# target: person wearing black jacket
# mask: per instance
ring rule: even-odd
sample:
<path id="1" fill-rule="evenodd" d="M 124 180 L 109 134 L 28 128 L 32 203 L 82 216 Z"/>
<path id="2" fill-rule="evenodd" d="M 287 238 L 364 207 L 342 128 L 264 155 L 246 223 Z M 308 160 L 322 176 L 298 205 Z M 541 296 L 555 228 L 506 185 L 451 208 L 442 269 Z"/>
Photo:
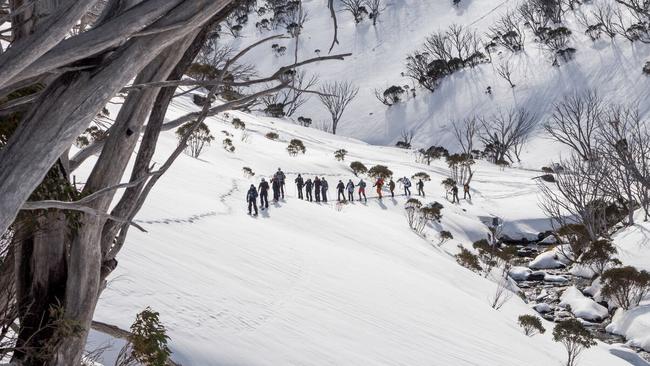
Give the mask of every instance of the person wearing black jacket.
<path id="1" fill-rule="evenodd" d="M 273 192 L 273 198 L 274 202 L 278 202 L 278 201 L 280 197 L 280 183 L 278 178 L 277 177 L 273 177 L 271 180 L 271 185 Z"/>
<path id="2" fill-rule="evenodd" d="M 261 210 L 263 210 L 268 207 L 268 195 L 269 185 L 267 181 L 266 182 L 264 178 L 262 178 L 258 188 L 260 200 L 260 206 Z"/>
<path id="3" fill-rule="evenodd" d="M 312 190 L 313 182 L 312 184 L 311 178 L 310 180 L 309 177 L 305 183 L 305 191 L 306 201 L 307 199 L 310 203 L 311 202 L 313 201 Z"/>
<path id="4" fill-rule="evenodd" d="M 303 196 L 302 189 L 304 185 L 304 181 L 300 174 L 297 175 L 299 176 L 295 179 L 296 187 L 297 185 L 298 197 L 299 199 L 303 199 Z"/>
<path id="5" fill-rule="evenodd" d="M 256 201 L 258 194 L 257 190 L 253 184 L 252 183 L 247 193 L 248 213 L 250 216 L 252 213 L 252 208 L 254 208 L 254 215 L 257 216 L 258 214 L 258 210 L 257 206 Z"/>
<path id="6" fill-rule="evenodd" d="M 327 197 L 328 183 L 325 178 L 324 176 L 321 180 L 321 197 L 323 202 L 327 202 Z"/>
<path id="7" fill-rule="evenodd" d="M 321 184 L 321 180 L 316 176 L 314 179 L 314 184 L 315 200 L 316 202 L 320 202 Z"/>
<path id="8" fill-rule="evenodd" d="M 345 184 L 340 179 L 336 187 L 337 189 L 337 201 L 342 202 L 340 201 L 345 201 L 345 192 L 344 194 L 345 188 Z"/>

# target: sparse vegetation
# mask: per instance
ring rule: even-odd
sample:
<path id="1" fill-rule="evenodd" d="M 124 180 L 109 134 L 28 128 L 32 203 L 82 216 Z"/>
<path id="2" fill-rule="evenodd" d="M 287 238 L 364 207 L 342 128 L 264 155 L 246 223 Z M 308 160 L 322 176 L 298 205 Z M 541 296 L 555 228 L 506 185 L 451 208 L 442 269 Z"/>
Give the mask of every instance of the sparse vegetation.
<path id="1" fill-rule="evenodd" d="M 374 166 L 368 170 L 368 175 L 373 178 L 376 179 L 380 178 L 385 179 L 389 178 L 393 176 L 393 172 L 387 167 L 383 165 L 376 165 Z"/>
<path id="2" fill-rule="evenodd" d="M 287 150 L 290 156 L 295 156 L 299 154 L 300 153 L 304 154 L 306 152 L 306 148 L 303 143 L 302 140 L 298 139 L 292 139 L 289 144 L 287 148 Z"/>
<path id="3" fill-rule="evenodd" d="M 335 159 L 338 161 L 344 161 L 347 154 L 348 153 L 347 150 L 343 149 L 339 149 L 334 152 Z"/>
<path id="4" fill-rule="evenodd" d="M 523 328 L 525 335 L 531 337 L 537 334 L 543 334 L 547 330 L 543 326 L 539 317 L 532 315 L 522 315 L 518 317 L 518 322 L 521 328 Z"/>
<path id="5" fill-rule="evenodd" d="M 601 293 L 604 297 L 611 300 L 615 305 L 624 309 L 629 309 L 638 306 L 642 299 L 650 293 L 650 273 L 644 270 L 640 271 L 630 265 L 625 267 L 613 268 L 604 272 L 601 279 L 603 285 Z"/>
<path id="6" fill-rule="evenodd" d="M 279 136 L 276 132 L 269 132 L 265 134 L 265 136 L 266 138 L 272 140 L 276 140 L 280 137 Z"/>
<path id="7" fill-rule="evenodd" d="M 195 158 L 199 157 L 205 147 L 209 145 L 215 138 L 206 124 L 201 122 L 198 127 L 194 129 L 195 122 L 191 122 L 185 124 L 177 129 L 176 132 L 177 138 L 182 142 L 185 136 L 189 134 L 186 144 L 185 152 Z"/>
<path id="8" fill-rule="evenodd" d="M 462 266 L 471 270 L 475 272 L 481 272 L 482 268 L 478 257 L 470 251 L 465 248 L 461 245 L 458 246 L 460 252 L 455 255 L 456 261 Z"/>
<path id="9" fill-rule="evenodd" d="M 581 322 L 576 319 L 569 319 L 557 323 L 553 331 L 553 340 L 563 344 L 567 352 L 567 357 L 568 355 L 566 366 L 577 366 L 577 359 L 584 349 L 586 349 L 596 345 L 593 335 L 583 326 Z"/>
<path id="10" fill-rule="evenodd" d="M 350 167 L 355 176 L 357 176 L 360 174 L 365 174 L 368 172 L 368 168 L 362 163 L 358 161 L 355 161 L 350 164 Z"/>

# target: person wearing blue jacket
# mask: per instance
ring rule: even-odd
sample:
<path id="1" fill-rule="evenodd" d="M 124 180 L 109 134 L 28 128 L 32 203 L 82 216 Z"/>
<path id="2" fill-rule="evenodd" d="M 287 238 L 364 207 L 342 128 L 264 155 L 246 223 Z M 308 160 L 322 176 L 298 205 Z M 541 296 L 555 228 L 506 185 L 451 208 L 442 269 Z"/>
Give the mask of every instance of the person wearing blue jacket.
<path id="1" fill-rule="evenodd" d="M 258 216 L 258 210 L 256 201 L 258 196 L 258 193 L 256 187 L 252 183 L 247 193 L 248 213 L 250 215 L 252 214 L 252 210 L 254 207 L 254 216 Z"/>

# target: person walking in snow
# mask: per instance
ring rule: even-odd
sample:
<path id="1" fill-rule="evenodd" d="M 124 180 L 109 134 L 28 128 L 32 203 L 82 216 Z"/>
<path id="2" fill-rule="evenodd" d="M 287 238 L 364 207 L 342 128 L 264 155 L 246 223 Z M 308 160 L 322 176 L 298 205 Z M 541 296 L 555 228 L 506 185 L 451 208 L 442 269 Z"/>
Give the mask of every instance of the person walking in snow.
<path id="1" fill-rule="evenodd" d="M 321 201 L 320 197 L 321 191 L 321 180 L 316 176 L 314 179 L 314 186 L 315 200 L 316 202 L 320 202 Z"/>
<path id="2" fill-rule="evenodd" d="M 248 213 L 250 216 L 252 213 L 252 208 L 254 208 L 254 216 L 258 216 L 258 210 L 256 202 L 258 195 L 258 193 L 256 189 L 254 184 L 251 184 L 251 185 L 247 193 Z"/>
<path id="3" fill-rule="evenodd" d="M 296 187 L 297 185 L 298 197 L 299 199 L 303 199 L 303 196 L 302 189 L 304 185 L 304 181 L 300 174 L 297 175 L 299 176 L 295 179 Z"/>
<path id="4" fill-rule="evenodd" d="M 358 193 L 359 197 L 359 201 L 361 201 L 361 200 L 362 195 L 366 203 L 367 201 L 367 199 L 365 191 L 366 186 L 366 182 L 362 179 L 361 178 L 359 182 L 356 186 L 360 187 L 359 188 Z"/>
<path id="5" fill-rule="evenodd" d="M 395 183 L 392 178 L 391 178 L 389 182 L 389 188 L 391 195 L 392 198 L 394 198 Z"/>
<path id="6" fill-rule="evenodd" d="M 407 177 L 403 177 L 402 180 L 402 184 L 404 188 L 405 196 L 410 196 L 411 194 L 410 188 L 411 186 L 411 182 Z"/>
<path id="7" fill-rule="evenodd" d="M 275 177 L 278 181 L 279 187 L 279 191 L 282 199 L 284 199 L 285 198 L 284 193 L 284 189 L 286 176 L 285 176 L 284 172 L 282 172 L 281 168 L 278 168 L 278 170 L 275 175 Z"/>
<path id="8" fill-rule="evenodd" d="M 321 180 L 321 196 L 322 202 L 327 202 L 327 197 L 328 183 L 325 178 L 324 176 Z"/>
<path id="9" fill-rule="evenodd" d="M 273 177 L 271 181 L 271 185 L 273 193 L 273 201 L 277 203 L 280 197 L 280 186 L 279 181 L 277 177 Z"/>
<path id="10" fill-rule="evenodd" d="M 468 196 L 470 201 L 472 199 L 471 196 L 469 183 L 465 183 L 463 187 L 464 191 L 464 199 L 467 199 Z"/>
<path id="11" fill-rule="evenodd" d="M 384 182 L 383 178 L 379 177 L 373 187 L 376 187 L 376 191 L 379 199 L 382 199 L 382 191 L 381 193 L 384 183 Z"/>
<path id="12" fill-rule="evenodd" d="M 337 189 L 337 201 L 339 202 L 344 201 L 346 200 L 345 195 L 345 184 L 340 179 L 336 187 Z"/>
<path id="13" fill-rule="evenodd" d="M 351 179 L 350 179 L 347 184 L 346 187 L 348 194 L 348 200 L 352 202 L 354 202 L 354 188 L 355 186 Z"/>
<path id="14" fill-rule="evenodd" d="M 452 203 L 459 203 L 458 193 L 458 189 L 457 185 L 454 185 L 452 188 Z"/>
<path id="15" fill-rule="evenodd" d="M 424 182 L 420 178 L 418 182 L 416 185 L 418 190 L 418 195 L 424 197 L 425 195 L 423 188 L 424 186 Z"/>
<path id="16" fill-rule="evenodd" d="M 309 202 L 313 202 L 312 189 L 313 184 L 310 178 L 309 177 L 305 183 L 305 192 L 306 200 L 308 200 Z"/>
<path id="17" fill-rule="evenodd" d="M 268 195 L 269 185 L 267 181 L 266 182 L 264 178 L 262 178 L 258 188 L 260 200 L 260 206 L 261 210 L 263 210 L 268 207 Z"/>

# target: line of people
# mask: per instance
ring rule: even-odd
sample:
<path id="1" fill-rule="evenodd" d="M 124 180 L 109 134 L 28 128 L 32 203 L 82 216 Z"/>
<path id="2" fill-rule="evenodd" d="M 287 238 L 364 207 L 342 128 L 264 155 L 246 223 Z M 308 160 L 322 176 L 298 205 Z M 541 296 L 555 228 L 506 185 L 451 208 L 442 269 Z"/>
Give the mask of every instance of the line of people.
<path id="1" fill-rule="evenodd" d="M 280 199 L 284 199 L 284 191 L 286 180 L 286 175 L 279 167 L 277 171 L 270 180 L 270 184 L 263 177 L 258 187 L 252 183 L 247 193 L 248 212 L 253 215 L 258 216 L 257 198 L 260 197 L 260 209 L 264 210 L 269 208 L 268 198 L 269 188 L 273 193 L 273 201 L 276 202 Z M 299 199 L 303 199 L 311 202 L 328 202 L 328 196 L 329 184 L 324 176 L 320 178 L 317 175 L 313 180 L 310 178 L 304 180 L 300 173 L 294 180 L 296 186 Z M 337 194 L 337 201 L 342 202 L 347 201 L 354 202 L 354 193 L 357 189 L 358 197 L 358 201 L 362 201 L 367 202 L 366 190 L 367 184 L 362 178 L 355 184 L 350 178 L 346 184 L 341 179 L 336 186 Z M 406 176 L 397 180 L 404 187 L 404 196 L 411 196 L 411 182 Z M 372 186 L 376 188 L 376 192 L 379 199 L 383 199 L 382 190 L 385 184 L 384 178 L 379 177 Z M 416 185 L 419 196 L 425 196 L 423 179 L 419 179 Z M 390 177 L 388 184 L 391 197 L 395 196 L 396 182 Z"/>

